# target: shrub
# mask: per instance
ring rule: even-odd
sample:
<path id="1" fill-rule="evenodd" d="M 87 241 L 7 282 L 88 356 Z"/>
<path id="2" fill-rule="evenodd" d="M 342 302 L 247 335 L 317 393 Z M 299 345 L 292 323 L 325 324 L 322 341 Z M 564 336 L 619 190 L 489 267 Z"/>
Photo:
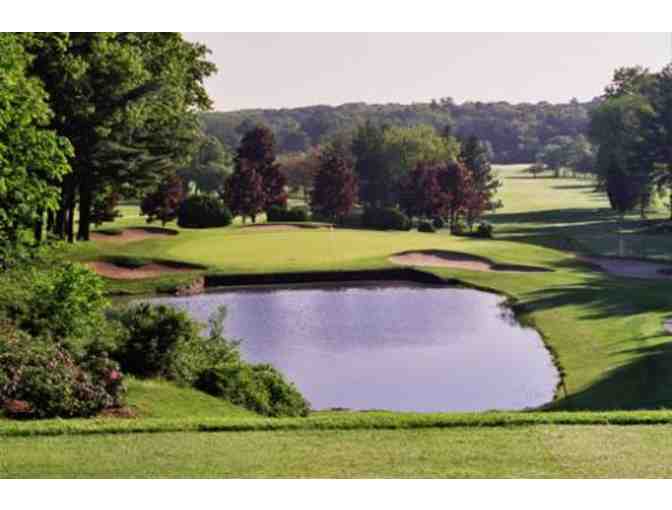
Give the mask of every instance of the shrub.
<path id="1" fill-rule="evenodd" d="M 21 286 L 13 289 L 6 287 L 13 302 L 6 308 L 11 318 L 19 327 L 33 336 L 50 336 L 58 340 L 92 338 L 98 334 L 104 323 L 104 310 L 108 303 L 104 296 L 104 283 L 102 279 L 83 265 L 73 263 L 56 264 L 50 268 L 31 268 L 25 271 L 16 271 L 5 280 L 10 282 L 14 279 L 14 286 Z"/>
<path id="2" fill-rule="evenodd" d="M 434 228 L 433 224 L 427 221 L 424 221 L 419 224 L 418 229 L 419 232 L 431 233 L 435 233 L 436 229 Z"/>
<path id="3" fill-rule="evenodd" d="M 178 226 L 185 228 L 205 228 L 222 227 L 230 225 L 233 219 L 231 212 L 220 198 L 206 195 L 192 195 L 181 203 L 178 212 Z"/>
<path id="4" fill-rule="evenodd" d="M 175 371 L 177 353 L 181 342 L 189 342 L 199 336 L 200 325 L 191 319 L 186 312 L 164 305 L 153 305 L 146 303 L 140 303 L 129 307 L 117 313 L 116 318 L 121 324 L 123 328 L 121 344 L 115 355 L 123 370 L 141 377 L 150 377 L 161 376 L 173 379 L 177 378 Z"/>
<path id="5" fill-rule="evenodd" d="M 376 208 L 370 207 L 365 209 L 362 218 L 362 227 L 381 230 L 410 230 L 411 223 L 406 215 L 398 209 L 394 208 Z"/>
<path id="6" fill-rule="evenodd" d="M 255 365 L 244 363 L 228 363 L 209 368 L 201 373 L 196 383 L 196 387 L 210 394 L 224 398 L 235 404 L 241 405 L 258 413 L 268 416 L 307 416 L 309 409 L 309 405 L 298 391 L 293 384 L 289 383 L 279 372 L 270 365 L 265 364 Z"/>
<path id="7" fill-rule="evenodd" d="M 452 223 L 451 228 L 451 234 L 458 236 L 462 236 L 465 235 L 466 231 L 466 227 L 462 219 L 458 218 Z"/>
<path id="8" fill-rule="evenodd" d="M 267 211 L 267 221 L 272 222 L 304 222 L 309 220 L 309 215 L 308 210 L 304 207 L 295 207 L 288 209 L 277 205 L 273 205 Z"/>
<path id="9" fill-rule="evenodd" d="M 437 217 L 433 218 L 432 223 L 435 229 L 439 230 L 444 228 L 445 226 L 445 221 L 440 217 Z"/>
<path id="10" fill-rule="evenodd" d="M 476 230 L 475 237 L 484 238 L 492 238 L 493 236 L 494 229 L 493 225 L 484 221 L 479 223 Z"/>
<path id="11" fill-rule="evenodd" d="M 33 338 L 22 332 L 5 328 L 0 333 L 0 406 L 9 417 L 18 418 L 89 417 L 107 408 L 120 406 L 125 389 L 119 366 L 103 353 L 88 353 L 84 362 L 80 362 L 60 344 L 48 338 Z"/>

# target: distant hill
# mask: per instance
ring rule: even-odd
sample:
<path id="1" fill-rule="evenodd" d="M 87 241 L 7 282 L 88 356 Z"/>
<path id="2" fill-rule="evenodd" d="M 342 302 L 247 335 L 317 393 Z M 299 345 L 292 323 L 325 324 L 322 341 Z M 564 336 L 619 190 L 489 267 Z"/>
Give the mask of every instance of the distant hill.
<path id="1" fill-rule="evenodd" d="M 337 132 L 353 130 L 359 124 L 369 119 L 380 124 L 401 125 L 429 124 L 441 130 L 450 123 L 459 137 L 474 134 L 490 143 L 496 163 L 520 163 L 533 161 L 542 146 L 550 139 L 556 136 L 577 136 L 586 132 L 590 110 L 600 103 L 598 99 L 585 103 L 574 100 L 563 104 L 553 104 L 545 102 L 512 104 L 505 102 L 467 102 L 458 104 L 448 98 L 428 103 L 398 104 L 381 104 L 349 103 L 334 107 L 323 105 L 285 109 L 253 109 L 228 112 L 209 112 L 202 115 L 206 131 L 231 148 L 236 147 L 242 134 L 251 126 L 260 121 L 272 128 L 276 136 L 279 153 L 302 151 L 322 141 Z"/>

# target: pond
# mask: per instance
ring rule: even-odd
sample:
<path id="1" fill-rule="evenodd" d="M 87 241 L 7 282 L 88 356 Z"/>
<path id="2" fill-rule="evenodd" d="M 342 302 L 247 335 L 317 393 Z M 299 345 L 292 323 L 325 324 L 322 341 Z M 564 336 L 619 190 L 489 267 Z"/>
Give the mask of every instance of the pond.
<path id="1" fill-rule="evenodd" d="M 151 298 L 149 302 L 169 304 L 185 309 L 195 318 L 204 321 L 223 304 L 227 308 L 226 337 L 241 339 L 241 351 L 247 361 L 271 363 L 293 381 L 315 409 L 339 408 L 408 411 L 477 411 L 495 409 L 520 409 L 542 405 L 552 400 L 558 376 L 549 354 L 536 330 L 518 324 L 501 296 L 481 291 L 451 287 L 408 284 L 333 285 L 231 289 L 188 297 Z"/>

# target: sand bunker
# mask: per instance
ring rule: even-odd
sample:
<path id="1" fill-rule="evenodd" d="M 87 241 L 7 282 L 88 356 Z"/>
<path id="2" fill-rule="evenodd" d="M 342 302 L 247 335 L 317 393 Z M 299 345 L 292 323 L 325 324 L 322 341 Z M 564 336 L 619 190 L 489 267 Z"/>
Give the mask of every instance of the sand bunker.
<path id="1" fill-rule="evenodd" d="M 91 240 L 118 243 L 125 243 L 144 240 L 147 239 L 154 239 L 170 237 L 177 235 L 177 231 L 155 227 L 139 227 L 135 228 L 128 228 L 119 233 L 112 234 L 101 231 L 97 232 L 93 232 L 89 235 Z"/>
<path id="2" fill-rule="evenodd" d="M 598 267 L 607 273 L 625 277 L 652 279 L 672 279 L 672 265 L 660 263 L 619 258 L 603 257 L 580 256 L 576 259 Z"/>
<path id="3" fill-rule="evenodd" d="M 388 259 L 395 264 L 410 266 L 445 267 L 487 272 L 492 271 L 531 272 L 540 272 L 553 271 L 546 268 L 493 263 L 487 259 L 462 253 L 437 250 L 424 250 L 400 253 L 392 256 Z"/>
<path id="4" fill-rule="evenodd" d="M 86 262 L 86 266 L 101 276 L 112 279 L 125 280 L 132 280 L 157 277 L 169 273 L 178 273 L 194 271 L 194 267 L 164 264 L 160 263 L 151 263 L 135 268 L 121 266 L 112 262 L 100 261 Z"/>

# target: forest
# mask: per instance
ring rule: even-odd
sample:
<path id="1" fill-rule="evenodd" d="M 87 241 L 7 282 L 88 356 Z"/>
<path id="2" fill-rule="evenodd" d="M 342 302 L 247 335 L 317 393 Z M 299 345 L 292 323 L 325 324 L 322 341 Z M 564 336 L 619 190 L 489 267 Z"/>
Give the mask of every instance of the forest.
<path id="1" fill-rule="evenodd" d="M 546 102 L 513 104 L 503 101 L 489 103 L 476 101 L 457 103 L 448 96 L 428 103 L 417 102 L 410 105 L 350 103 L 334 107 L 323 105 L 286 109 L 258 109 L 227 112 L 208 112 L 201 115 L 206 132 L 215 137 L 226 147 L 235 148 L 243 134 L 256 124 L 262 123 L 270 127 L 276 134 L 279 154 L 305 151 L 312 146 L 320 145 L 337 133 L 354 131 L 356 127 L 367 121 L 380 125 L 407 127 L 420 124 L 430 125 L 440 132 L 448 127 L 458 137 L 464 138 L 474 135 L 487 142 L 493 162 L 500 164 L 534 162 L 544 147 L 553 139 L 559 137 L 574 139 L 587 132 L 590 112 L 600 104 L 600 98 L 582 103 L 574 99 L 564 104 L 553 104 Z"/>

